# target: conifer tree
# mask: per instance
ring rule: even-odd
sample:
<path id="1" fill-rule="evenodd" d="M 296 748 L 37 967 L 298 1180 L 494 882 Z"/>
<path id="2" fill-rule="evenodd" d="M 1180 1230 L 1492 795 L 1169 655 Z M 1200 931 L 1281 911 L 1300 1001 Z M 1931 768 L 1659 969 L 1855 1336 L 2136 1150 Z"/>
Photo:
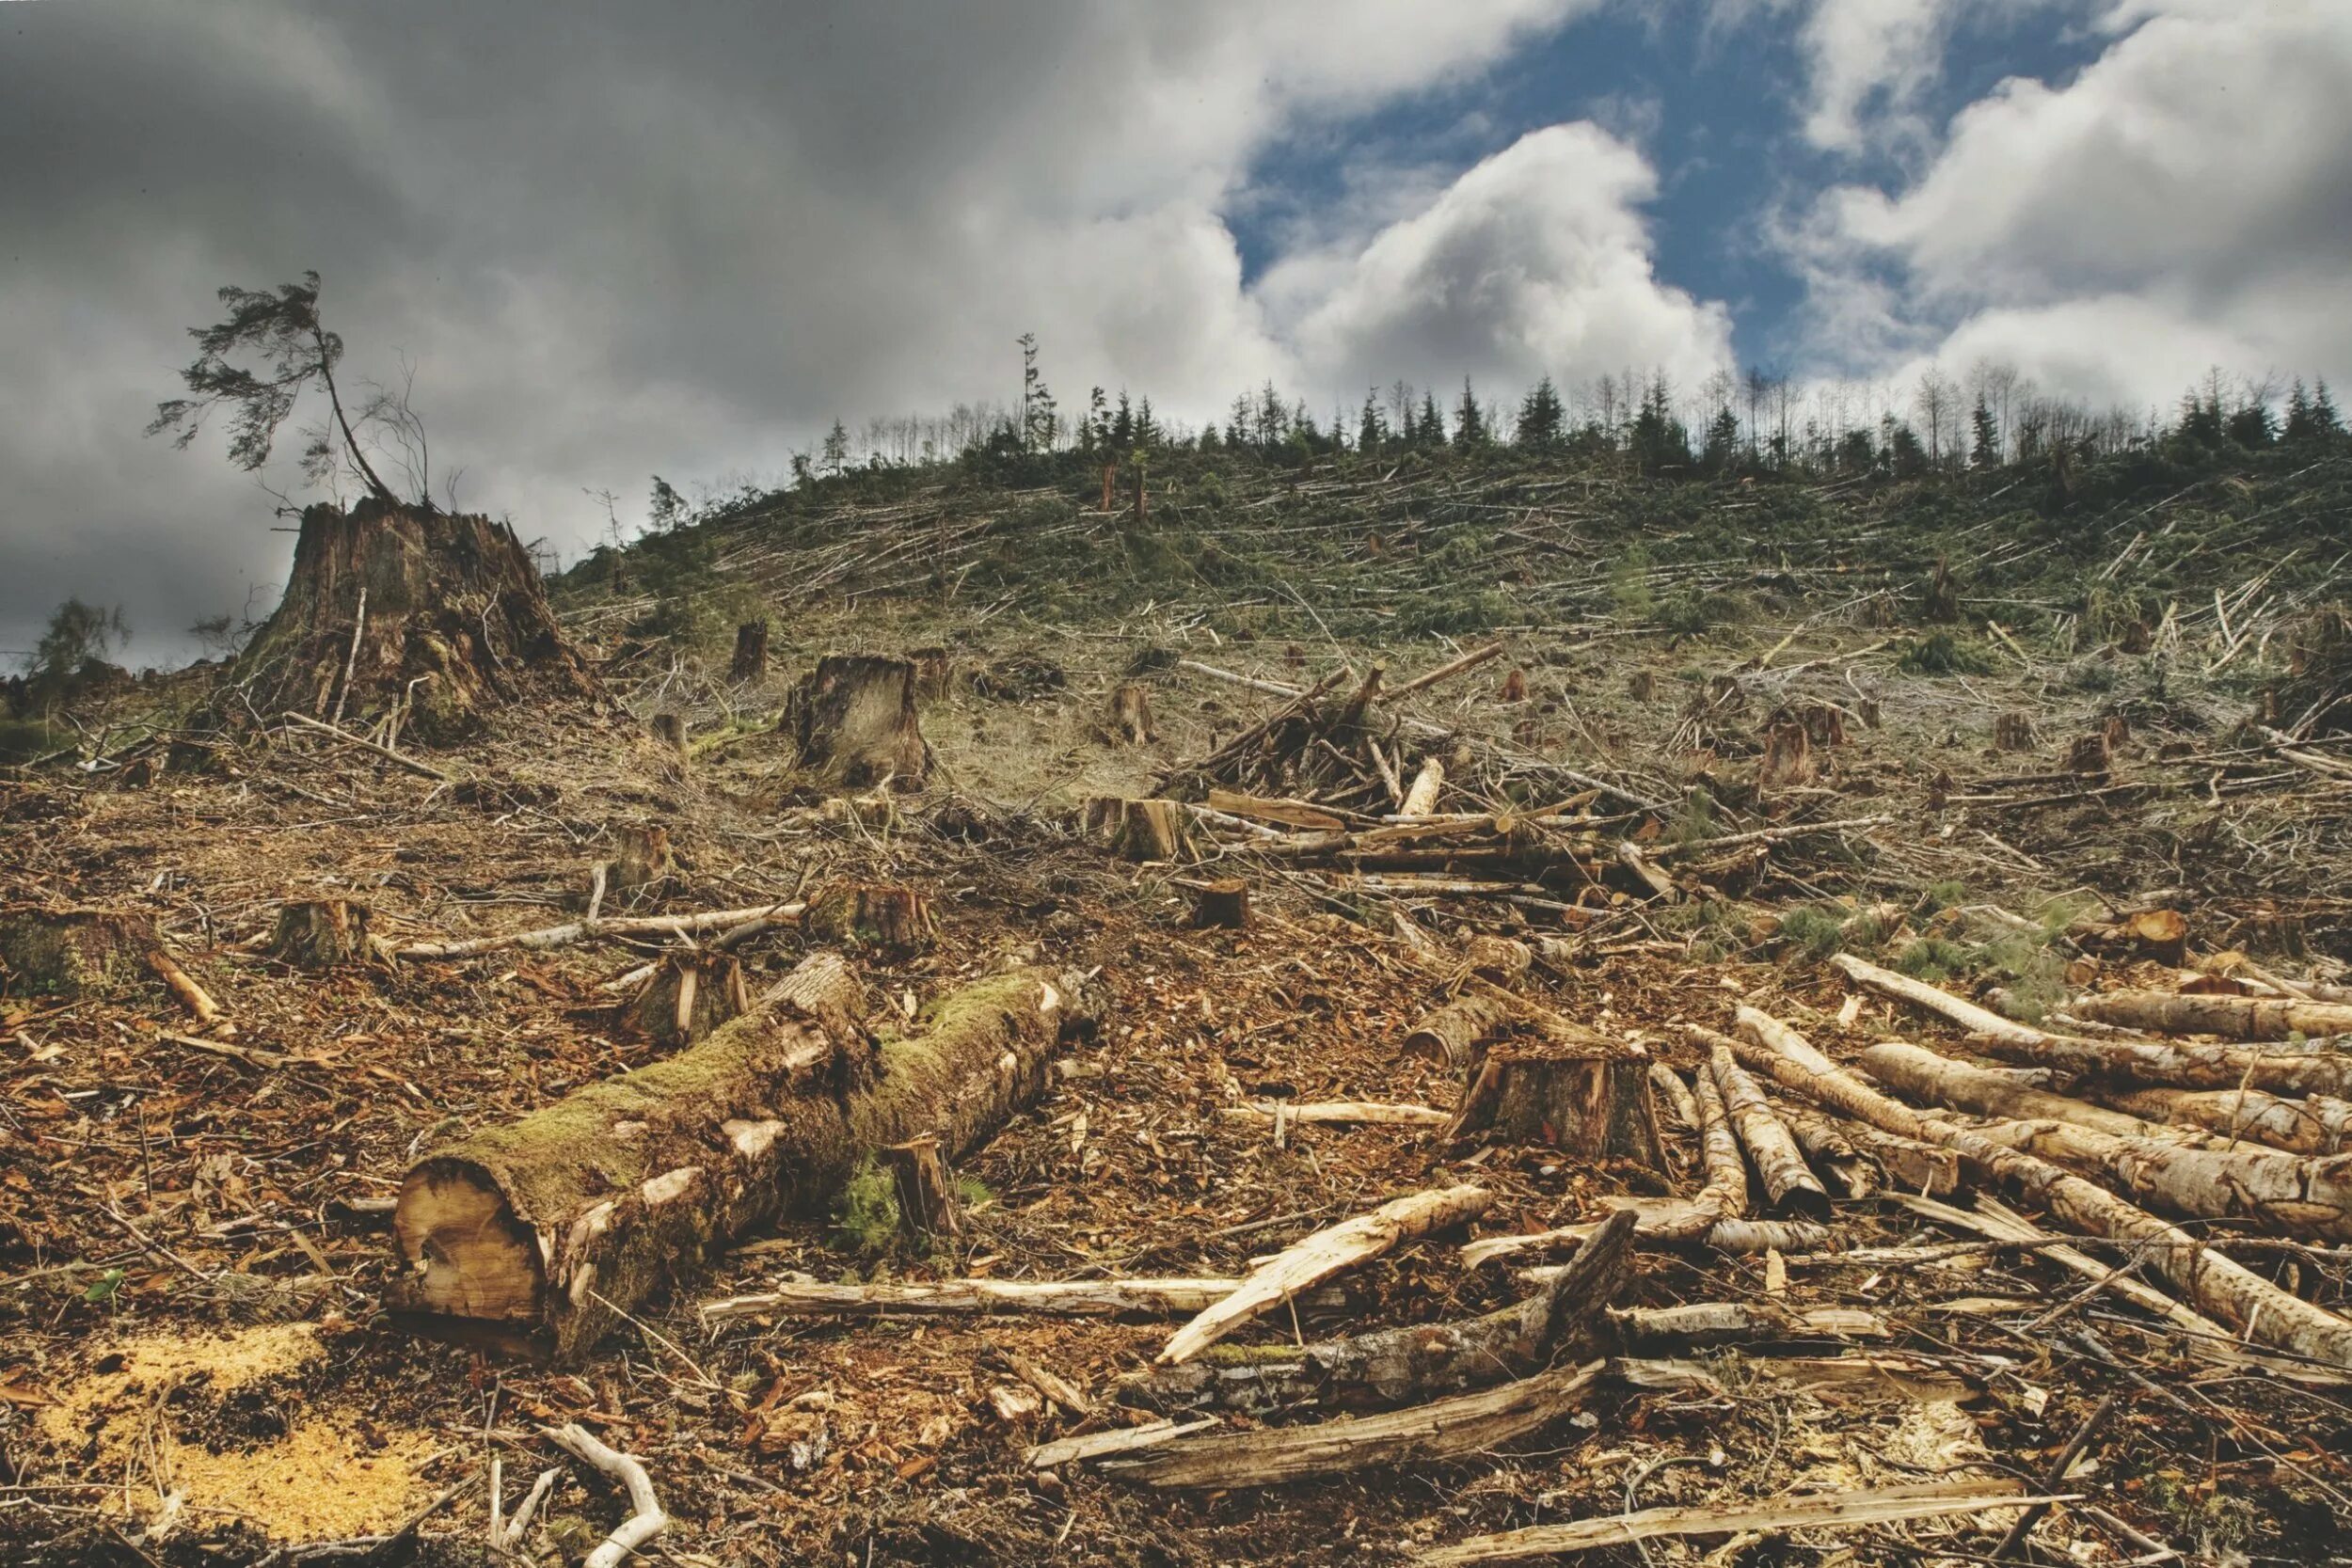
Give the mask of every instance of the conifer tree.
<path id="1" fill-rule="evenodd" d="M 1376 388 L 1369 388 L 1359 414 L 1357 439 L 1357 449 L 1359 453 L 1371 454 L 1380 449 L 1384 436 L 1383 421 Z"/>
<path id="2" fill-rule="evenodd" d="M 1088 415 L 1080 429 L 1081 449 L 1090 451 L 1111 445 L 1110 427 L 1105 392 L 1099 384 L 1090 388 Z"/>
<path id="3" fill-rule="evenodd" d="M 1470 378 L 1466 375 L 1455 413 L 1454 440 L 1457 446 L 1468 448 L 1485 445 L 1488 438 L 1485 419 L 1471 384 Z"/>
<path id="4" fill-rule="evenodd" d="M 1971 414 L 1973 437 L 1970 460 L 1973 466 L 1981 468 L 1997 467 L 2001 458 L 2001 444 L 1997 420 L 1986 397 L 1979 392 Z"/>
<path id="5" fill-rule="evenodd" d="M 1148 396 L 1140 400 L 1135 418 L 1132 437 L 1135 450 L 1148 450 L 1159 442 L 1160 435 Z"/>
<path id="6" fill-rule="evenodd" d="M 840 419 L 836 418 L 823 442 L 821 451 L 822 460 L 832 475 L 838 476 L 845 471 L 849 451 L 849 436 L 845 426 Z"/>
<path id="7" fill-rule="evenodd" d="M 1017 341 L 1023 356 L 1023 390 L 1019 436 L 1023 451 L 1041 451 L 1052 450 L 1059 430 L 1056 402 L 1041 378 L 1038 363 L 1038 343 L 1034 333 L 1025 333 Z"/>
<path id="8" fill-rule="evenodd" d="M 1542 450 L 1557 446 L 1563 437 L 1565 410 L 1550 378 L 1546 374 L 1527 394 L 1520 406 L 1514 438 L 1518 445 Z"/>
<path id="9" fill-rule="evenodd" d="M 1447 444 L 1447 433 L 1443 420 L 1434 401 L 1434 393 L 1424 390 L 1419 427 L 1419 439 L 1422 444 L 1433 448 L 1444 448 Z"/>
<path id="10" fill-rule="evenodd" d="M 2312 420 L 2315 435 L 2324 439 L 2342 436 L 2345 431 L 2325 379 L 2321 378 L 2316 382 L 2312 403 Z"/>
<path id="11" fill-rule="evenodd" d="M 1116 414 L 1111 419 L 1108 428 L 1108 444 L 1115 452 L 1126 452 L 1135 443 L 1135 422 L 1133 410 L 1127 390 L 1123 387 L 1119 396 Z"/>

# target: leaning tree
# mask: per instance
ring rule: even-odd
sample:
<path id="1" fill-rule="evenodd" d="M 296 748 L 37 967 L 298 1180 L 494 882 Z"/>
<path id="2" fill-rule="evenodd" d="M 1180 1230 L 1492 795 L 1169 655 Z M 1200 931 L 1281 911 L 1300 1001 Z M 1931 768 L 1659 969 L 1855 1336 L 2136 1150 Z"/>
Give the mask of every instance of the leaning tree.
<path id="1" fill-rule="evenodd" d="M 225 319 L 192 330 L 200 354 L 182 373 L 189 395 L 162 402 L 147 433 L 174 432 L 176 446 L 185 449 L 217 412 L 229 419 L 229 456 L 241 470 L 258 471 L 268 462 L 279 433 L 309 393 L 324 393 L 326 412 L 306 436 L 301 471 L 315 485 L 347 474 L 363 493 L 350 508 L 326 501 L 303 509 L 289 581 L 279 606 L 239 656 L 229 675 L 262 714 L 292 711 L 335 722 L 389 717 L 392 727 L 431 742 L 456 739 L 479 728 L 487 710 L 537 693 L 594 694 L 596 679 L 554 620 L 539 573 L 511 527 L 478 515 L 456 515 L 434 507 L 419 474 L 414 496 L 403 496 L 382 479 L 363 436 L 373 416 L 364 408 L 356 427 L 335 376 L 344 344 L 322 321 L 319 274 L 271 290 L 220 289 Z M 403 401 L 378 399 L 373 415 L 417 428 Z"/>

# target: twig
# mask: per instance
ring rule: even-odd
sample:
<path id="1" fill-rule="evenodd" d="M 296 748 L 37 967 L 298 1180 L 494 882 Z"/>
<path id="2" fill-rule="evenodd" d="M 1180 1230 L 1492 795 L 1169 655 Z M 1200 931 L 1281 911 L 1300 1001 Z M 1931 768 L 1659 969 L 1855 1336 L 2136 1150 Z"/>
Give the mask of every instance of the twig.
<path id="1" fill-rule="evenodd" d="M 648 1475 L 640 1461 L 611 1449 L 575 1422 L 561 1427 L 542 1429 L 545 1435 L 559 1448 L 605 1475 L 621 1482 L 627 1490 L 632 1512 L 585 1560 L 584 1568 L 614 1568 L 641 1546 L 666 1529 L 669 1520 L 660 1508 Z"/>
<path id="2" fill-rule="evenodd" d="M 280 714 L 281 719 L 376 754 L 405 769 L 444 784 L 454 782 L 448 773 L 399 752 L 390 747 L 349 733 L 337 726 L 288 710 Z"/>
<path id="3" fill-rule="evenodd" d="M 2045 1476 L 2044 1493 L 2058 1493 L 2068 1474 L 2121 1396 L 2112 1392 L 2103 1399 L 2070 1440 Z M 2047 1513 L 2050 1504 L 2037 1501 L 2020 1514 L 1991 1556 L 1996 1560 L 2008 1558 L 2021 1549 L 2034 1528 Z"/>

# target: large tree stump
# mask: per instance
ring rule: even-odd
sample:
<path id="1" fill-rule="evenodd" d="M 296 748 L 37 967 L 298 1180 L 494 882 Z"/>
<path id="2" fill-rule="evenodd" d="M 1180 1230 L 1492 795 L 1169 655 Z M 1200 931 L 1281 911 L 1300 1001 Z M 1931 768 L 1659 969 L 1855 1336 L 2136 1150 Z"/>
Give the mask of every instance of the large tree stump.
<path id="1" fill-rule="evenodd" d="M 1994 739 L 1995 750 L 2005 752 L 2024 752 L 2033 751 L 2039 744 L 2038 733 L 2030 716 L 2021 711 L 2003 711 L 1996 717 Z"/>
<path id="2" fill-rule="evenodd" d="M 1144 744 L 1156 738 L 1148 690 L 1143 685 L 1130 682 L 1118 685 L 1111 693 L 1110 715 L 1114 729 L 1130 744 Z"/>
<path id="3" fill-rule="evenodd" d="M 769 621 L 762 619 L 739 626 L 730 666 L 730 681 L 739 684 L 762 680 L 767 673 L 770 629 Z"/>
<path id="4" fill-rule="evenodd" d="M 53 910 L 21 907 L 0 911 L 0 993 L 14 997 L 50 997 L 65 1000 L 91 999 L 120 995 L 145 983 L 152 974 L 148 956 L 159 947 L 152 921 L 143 914 L 91 909 Z"/>
<path id="5" fill-rule="evenodd" d="M 1507 1142 L 1547 1145 L 1580 1158 L 1629 1160 L 1661 1171 L 1665 1167 L 1655 1127 L 1647 1061 L 1626 1053 L 1581 1050 L 1553 1042 L 1508 1042 L 1489 1050 L 1462 1099 L 1451 1134 L 1454 1139 L 1487 1132 Z"/>
<path id="6" fill-rule="evenodd" d="M 700 1041 L 719 1026 L 749 1010 L 750 1000 L 739 962 L 726 954 L 688 953 L 671 956 L 660 962 L 628 1005 L 628 1020 L 636 1031 L 662 1047 L 674 1050 Z"/>
<path id="7" fill-rule="evenodd" d="M 816 954 L 752 1010 L 676 1055 L 575 1092 L 532 1115 L 428 1152 L 407 1174 L 393 1218 L 400 1267 L 386 1295 L 397 1322 L 417 1330 L 570 1361 L 640 1305 L 698 1268 L 701 1254 L 782 1214 L 819 1208 L 868 1153 L 929 1134 L 951 1159 L 975 1148 L 1043 1087 L 1058 1034 L 1084 1012 L 1068 983 L 1033 971 L 996 976 L 940 1000 L 912 1037 L 885 1040 L 874 1060 L 857 1021 L 859 989 L 838 958 Z"/>
<path id="8" fill-rule="evenodd" d="M 1204 882 L 1195 887 L 1192 924 L 1198 927 L 1246 928 L 1249 921 L 1248 883 L 1242 878 L 1224 878 Z"/>
<path id="9" fill-rule="evenodd" d="M 1089 838 L 1106 847 L 1125 860 L 1174 863 L 1184 858 L 1189 843 L 1189 820 L 1181 803 L 1162 799 L 1131 800 L 1107 796 L 1088 798 L 1082 808 L 1081 832 Z"/>
<path id="10" fill-rule="evenodd" d="M 268 952 L 274 959 L 307 972 L 317 973 L 335 969 L 369 955 L 370 911 L 365 905 L 341 899 L 290 902 L 279 908 Z"/>
<path id="11" fill-rule="evenodd" d="M 898 885 L 852 883 L 828 887 L 810 899 L 801 925 L 811 942 L 867 948 L 894 958 L 911 958 L 930 949 L 936 936 L 936 924 L 928 900 L 916 891 Z"/>
<path id="12" fill-rule="evenodd" d="M 1757 784 L 1760 789 L 1771 790 L 1812 784 L 1819 777 L 1819 766 L 1814 756 L 1810 736 L 1802 721 L 1775 721 L 1768 728 L 1762 756 L 1758 763 Z"/>
<path id="13" fill-rule="evenodd" d="M 914 665 L 902 659 L 829 654 L 796 689 L 786 708 L 783 726 L 798 749 L 801 765 L 841 789 L 863 789 L 884 783 L 905 791 L 921 787 L 930 756 L 917 719 Z"/>
<path id="14" fill-rule="evenodd" d="M 2066 763 L 2067 769 L 2078 774 L 2096 775 L 2109 772 L 2112 763 L 2112 747 L 2107 734 L 2103 730 L 2078 737 L 2070 747 Z"/>

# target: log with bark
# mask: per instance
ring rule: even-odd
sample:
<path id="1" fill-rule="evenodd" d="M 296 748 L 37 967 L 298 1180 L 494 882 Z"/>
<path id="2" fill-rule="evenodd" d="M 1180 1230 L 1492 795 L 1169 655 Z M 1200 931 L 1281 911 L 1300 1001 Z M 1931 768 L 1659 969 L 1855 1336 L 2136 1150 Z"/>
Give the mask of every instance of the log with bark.
<path id="1" fill-rule="evenodd" d="M 836 1284 L 812 1281 L 784 1284 L 771 1291 L 707 1301 L 698 1308 L 707 1324 L 749 1318 L 919 1316 L 1190 1317 L 1229 1297 L 1243 1282 L 1240 1278 L 1208 1276 L 1056 1281 L 1023 1281 L 973 1278 L 911 1283 Z M 1338 1289 L 1320 1289 L 1294 1298 L 1295 1306 L 1318 1310 L 1338 1309 L 1346 1300 Z"/>
<path id="2" fill-rule="evenodd" d="M 1467 1077 L 1483 1055 L 1486 1044 L 1508 1029 L 1519 1014 L 1500 992 L 1466 991 L 1423 1016 L 1402 1042 L 1403 1053 L 1440 1060 Z"/>
<path id="3" fill-rule="evenodd" d="M 1241 1288 L 1180 1329 L 1156 1358 L 1160 1365 L 1178 1365 L 1196 1355 L 1244 1323 L 1296 1294 L 1426 1233 L 1467 1223 L 1484 1213 L 1492 1201 L 1490 1193 L 1474 1186 L 1462 1185 L 1407 1195 L 1334 1227 L 1312 1233 L 1251 1272 Z"/>
<path id="4" fill-rule="evenodd" d="M 2352 1034 L 2352 1004 L 2215 994 L 2184 994 L 2141 990 L 2123 990 L 2080 998 L 2069 1006 L 2069 1013 L 2083 1020 L 2158 1034 L 2208 1035 L 2234 1040 L 2282 1041 L 2296 1036 L 2318 1037 Z"/>
<path id="5" fill-rule="evenodd" d="M 1672 1307 L 1612 1309 L 1608 1317 L 1623 1339 L 1635 1350 L 1672 1345 L 1696 1347 L 1824 1338 L 1891 1338 L 1894 1332 L 1884 1319 L 1865 1310 L 1841 1307 L 1789 1307 L 1766 1298 L 1741 1302 L 1703 1302 Z"/>
<path id="6" fill-rule="evenodd" d="M 677 915 L 633 916 L 568 922 L 558 926 L 469 939 L 406 942 L 384 949 L 389 957 L 408 960 L 472 958 L 514 948 L 546 950 L 595 940 L 690 936 L 713 931 L 724 932 L 752 923 L 795 925 L 805 911 L 803 903 L 781 903 Z"/>
<path id="7" fill-rule="evenodd" d="M 1465 1322 L 1410 1325 L 1302 1345 L 1216 1345 L 1182 1366 L 1157 1368 L 1132 1390 L 1136 1397 L 1158 1408 L 1220 1407 L 1257 1412 L 1305 1405 L 1331 1408 L 1365 1408 L 1424 1401 L 1533 1374 L 1563 1353 L 1581 1360 L 1594 1349 L 1588 1327 L 1629 1279 L 1634 1216 L 1628 1212 L 1613 1216 L 1584 1240 L 1575 1256 L 1525 1300 Z"/>
<path id="8" fill-rule="evenodd" d="M 1979 1037 L 1981 1047 L 1987 1053 L 2025 1065 L 2053 1069 L 2089 1080 L 2199 1089 L 2252 1088 L 2281 1096 L 2325 1096 L 2339 1099 L 2352 1098 L 2352 1057 L 2333 1053 L 2166 1041 L 2094 1040 L 2043 1035 L 2036 1040 Z"/>
<path id="9" fill-rule="evenodd" d="M 2296 1153 L 2328 1155 L 2344 1152 L 2352 1143 L 2352 1101 L 2320 1094 L 2296 1100 L 2257 1089 L 2217 1089 L 2145 1088 L 2105 1090 L 2101 1096 L 2118 1109 L 2149 1120 L 2203 1129 L 2229 1138 L 2243 1138 Z"/>
<path id="10" fill-rule="evenodd" d="M 827 654 L 791 693 L 779 726 L 794 742 L 801 766 L 815 772 L 828 786 L 845 790 L 866 789 L 885 783 L 898 791 L 920 788 L 930 757 L 918 722 L 914 665 L 903 659 Z"/>
<path id="11" fill-rule="evenodd" d="M 2243 1330 L 2249 1338 L 2338 1368 L 2352 1368 L 2352 1323 L 2280 1289 L 2179 1227 L 2148 1213 L 2099 1186 L 2045 1161 L 1988 1140 L 1975 1130 L 1909 1108 L 1879 1093 L 1824 1056 L 1799 1034 L 1758 1009 L 1739 1008 L 1743 1060 L 1821 1103 L 1890 1132 L 1950 1148 L 1969 1164 L 2041 1205 L 2067 1224 L 2097 1235 L 2145 1246 L 2153 1267 L 2183 1291 L 2197 1307 Z"/>
<path id="12" fill-rule="evenodd" d="M 1776 1104 L 1772 1108 L 1792 1134 L 1812 1166 L 1827 1175 L 1848 1199 L 1860 1200 L 1870 1196 L 1882 1187 L 1878 1169 L 1836 1119 L 1813 1110 Z"/>
<path id="13" fill-rule="evenodd" d="M 2061 1120 L 2117 1136 L 2161 1137 L 2167 1129 L 2137 1117 L 2036 1088 L 2002 1072 L 1977 1068 L 1903 1041 L 1882 1041 L 1865 1050 L 1858 1064 L 1872 1077 L 1910 1099 L 1995 1118 Z"/>
<path id="14" fill-rule="evenodd" d="M 670 1279 L 693 1272 L 701 1247 L 829 1197 L 860 1159 L 878 1148 L 929 1133 L 953 1157 L 981 1143 L 1042 1087 L 1057 1035 L 1084 1007 L 1068 982 L 1030 971 L 997 976 L 941 999 L 914 1037 L 884 1042 L 877 1056 L 858 1022 L 860 989 L 837 957 L 813 955 L 749 1012 L 686 1051 L 640 1070 L 580 1089 L 530 1116 L 431 1151 L 408 1172 L 393 1220 L 401 1268 L 387 1301 L 409 1327 L 571 1360 Z"/>
<path id="15" fill-rule="evenodd" d="M 2042 1030 L 2006 1018 L 1929 985 L 1868 962 L 1851 954 L 1833 955 L 1831 964 L 1856 984 L 1888 997 L 1938 1015 L 1976 1035 L 2023 1044 L 2036 1044 L 2056 1037 Z"/>
<path id="16" fill-rule="evenodd" d="M 1794 1138 L 1773 1113 L 1756 1084 L 1738 1063 L 1728 1045 L 1714 1046 L 1708 1065 L 1714 1085 L 1720 1090 L 1724 1111 L 1764 1185 L 1771 1209 L 1809 1218 L 1826 1218 L 1831 1207 L 1826 1190 L 1807 1166 Z"/>

